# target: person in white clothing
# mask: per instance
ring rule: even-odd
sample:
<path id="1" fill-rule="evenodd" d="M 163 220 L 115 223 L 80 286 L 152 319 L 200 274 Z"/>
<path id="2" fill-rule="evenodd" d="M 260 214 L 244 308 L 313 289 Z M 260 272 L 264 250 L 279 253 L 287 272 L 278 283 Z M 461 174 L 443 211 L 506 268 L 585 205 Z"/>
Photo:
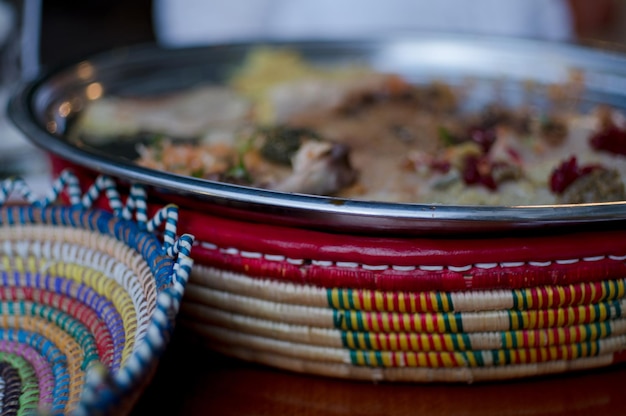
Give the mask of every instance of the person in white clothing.
<path id="1" fill-rule="evenodd" d="M 578 12 L 586 3 L 574 0 L 327 0 L 155 0 L 153 6 L 154 27 L 157 41 L 166 46 L 188 46 L 219 42 L 268 39 L 341 39 L 360 37 L 370 37 L 421 30 L 431 30 L 459 33 L 471 33 L 526 37 L 556 41 L 569 41 L 574 39 Z M 595 5 L 592 12 L 604 7 L 610 0 L 584 1 Z M 583 3 L 577 7 L 572 7 L 577 3 Z M 584 14 L 590 16 L 589 10 Z"/>

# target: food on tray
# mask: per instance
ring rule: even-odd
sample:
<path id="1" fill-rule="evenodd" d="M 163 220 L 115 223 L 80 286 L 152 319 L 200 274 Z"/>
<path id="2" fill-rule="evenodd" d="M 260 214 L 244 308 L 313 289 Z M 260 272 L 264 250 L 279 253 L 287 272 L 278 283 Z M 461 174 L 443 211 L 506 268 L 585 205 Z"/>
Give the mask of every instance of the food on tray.
<path id="1" fill-rule="evenodd" d="M 531 97 L 514 106 L 499 99 L 496 86 L 493 100 L 477 108 L 469 106 L 466 98 L 472 84 L 454 85 L 442 82 L 415 83 L 398 74 L 383 73 L 367 66 L 342 64 L 332 67 L 311 64 L 291 50 L 258 48 L 224 85 L 206 85 L 157 97 L 105 97 L 93 102 L 75 123 L 72 137 L 93 146 L 112 146 L 131 142 L 136 152 L 135 162 L 142 166 L 207 179 L 286 192 L 334 196 L 372 201 L 485 205 L 524 205 L 618 201 L 626 199 L 626 130 L 624 116 L 618 110 L 602 105 L 587 111 L 579 110 L 581 84 L 579 75 L 561 85 L 544 87 L 547 104 L 537 106 Z"/>

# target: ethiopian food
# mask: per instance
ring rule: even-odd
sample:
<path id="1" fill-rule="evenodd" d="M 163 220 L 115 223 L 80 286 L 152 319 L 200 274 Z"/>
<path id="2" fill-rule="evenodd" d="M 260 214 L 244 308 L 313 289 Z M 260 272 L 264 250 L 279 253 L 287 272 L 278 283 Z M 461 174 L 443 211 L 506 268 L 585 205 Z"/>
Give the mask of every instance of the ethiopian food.
<path id="1" fill-rule="evenodd" d="M 623 113 L 609 106 L 597 105 L 580 110 L 581 76 L 576 76 L 559 86 L 545 86 L 546 103 L 536 106 L 531 98 L 514 106 L 493 95 L 493 100 L 473 107 L 465 101 L 472 82 L 456 85 L 435 81 L 415 83 L 400 75 L 380 72 L 360 65 L 331 67 L 314 66 L 292 51 L 260 48 L 250 55 L 245 64 L 221 85 L 204 85 L 167 95 L 140 98 L 108 96 L 94 101 L 74 124 L 73 139 L 94 146 L 132 147 L 133 160 L 139 165 L 172 173 L 283 192 L 331 196 L 380 202 L 435 203 L 466 205 L 524 205 L 604 202 L 626 200 L 626 129 Z M 528 91 L 539 87 L 528 84 Z"/>

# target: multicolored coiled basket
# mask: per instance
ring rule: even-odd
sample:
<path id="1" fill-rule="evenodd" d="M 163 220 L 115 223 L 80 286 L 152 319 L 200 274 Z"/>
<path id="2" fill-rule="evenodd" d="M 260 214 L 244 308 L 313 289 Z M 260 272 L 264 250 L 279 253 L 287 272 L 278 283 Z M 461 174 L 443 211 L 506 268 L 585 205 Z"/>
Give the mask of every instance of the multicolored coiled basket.
<path id="1" fill-rule="evenodd" d="M 192 265 L 190 254 L 193 237 L 187 234 L 178 237 L 176 231 L 178 210 L 173 206 L 163 207 L 152 219 L 147 217 L 145 191 L 140 187 L 133 187 L 124 202 L 112 180 L 101 175 L 83 195 L 76 178 L 67 170 L 55 182 L 48 197 L 38 200 L 21 179 L 4 179 L 0 192 L 0 332 L 0 414 L 124 414 L 129 412 L 150 379 L 171 336 Z M 106 200 L 109 210 L 95 208 L 97 200 Z"/>
<path id="2" fill-rule="evenodd" d="M 230 218 L 190 205 L 179 204 L 181 215 L 179 229 L 194 233 L 194 265 L 177 322 L 194 332 L 209 348 L 232 357 L 295 372 L 347 379 L 398 382 L 442 382 L 461 383 L 521 378 L 601 368 L 626 361 L 626 230 L 623 226 L 550 230 L 509 235 L 493 234 L 461 236 L 373 236 L 306 229 Z M 151 191 L 148 199 L 149 211 L 161 208 L 164 195 Z M 90 172 L 73 165 L 84 183 L 90 182 Z"/>
<path id="3" fill-rule="evenodd" d="M 626 233 L 624 229 L 550 232 L 543 235 L 423 238 L 368 237 L 250 223 L 189 211 L 185 212 L 185 227 L 194 228 L 197 244 L 194 250 L 195 264 L 181 312 L 181 323 L 205 337 L 210 347 L 232 356 L 294 371 L 342 378 L 407 382 L 467 382 L 519 378 L 608 366 L 626 360 Z"/>

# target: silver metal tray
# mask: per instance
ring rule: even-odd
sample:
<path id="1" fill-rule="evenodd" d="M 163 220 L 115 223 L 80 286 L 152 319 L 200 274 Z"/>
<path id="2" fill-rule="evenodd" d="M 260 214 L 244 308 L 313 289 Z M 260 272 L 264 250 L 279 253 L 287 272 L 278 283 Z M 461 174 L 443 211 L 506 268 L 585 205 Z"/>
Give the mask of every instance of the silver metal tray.
<path id="1" fill-rule="evenodd" d="M 17 126 L 34 144 L 71 163 L 130 182 L 141 182 L 166 199 L 170 196 L 184 209 L 187 201 L 201 211 L 248 220 L 331 231 L 383 235 L 464 234 L 469 233 L 504 232 L 510 235 L 522 231 L 607 225 L 614 226 L 626 221 L 626 201 L 596 204 L 541 206 L 468 206 L 384 203 L 282 193 L 174 175 L 137 166 L 122 154 L 71 144 L 66 135 L 71 118 L 63 116 L 62 106 L 69 101 L 75 114 L 87 100 L 87 86 L 99 82 L 106 95 L 147 94 L 186 88 L 201 82 L 218 81 L 240 64 L 249 50 L 259 44 L 247 43 L 184 49 L 163 49 L 150 45 L 115 50 L 49 71 L 19 89 L 9 102 L 9 116 Z M 626 109 L 626 56 L 568 44 L 556 44 L 525 40 L 430 33 L 419 33 L 408 36 L 384 39 L 338 42 L 303 41 L 295 43 L 271 43 L 298 49 L 306 59 L 321 63 L 335 63 L 358 60 L 381 70 L 392 70 L 415 80 L 442 79 L 452 83 L 468 77 L 480 80 L 498 80 L 514 100 L 521 84 L 530 80 L 541 85 L 564 81 L 572 69 L 584 70 L 586 87 L 585 101 L 590 104 L 602 102 Z M 49 125 L 55 125 L 54 134 L 49 131 Z"/>

